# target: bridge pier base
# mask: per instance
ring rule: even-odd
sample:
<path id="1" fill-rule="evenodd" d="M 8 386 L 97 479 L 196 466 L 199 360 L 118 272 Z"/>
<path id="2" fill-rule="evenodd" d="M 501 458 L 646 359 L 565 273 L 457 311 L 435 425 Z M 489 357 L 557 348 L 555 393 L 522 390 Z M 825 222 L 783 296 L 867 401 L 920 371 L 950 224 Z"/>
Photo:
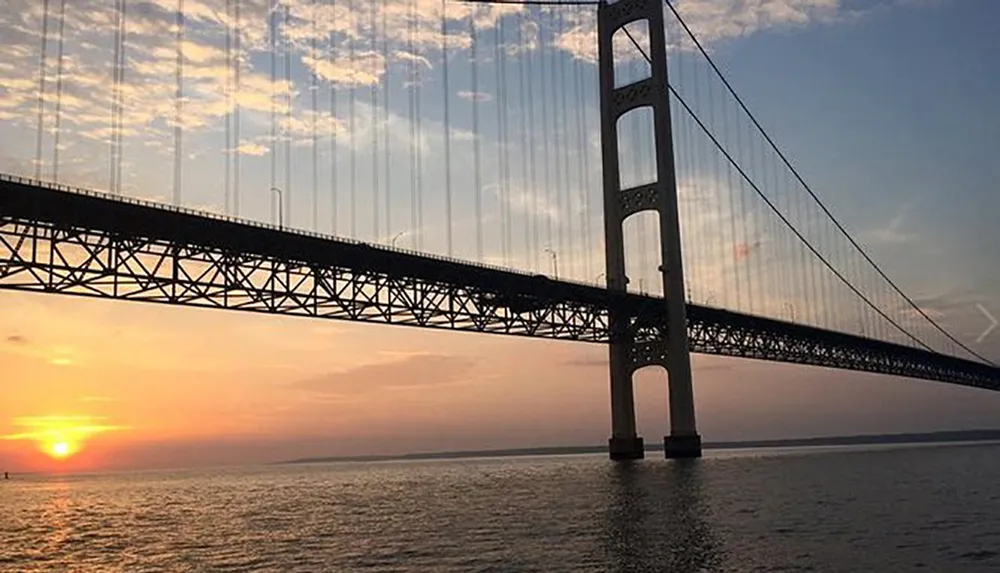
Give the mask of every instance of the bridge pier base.
<path id="1" fill-rule="evenodd" d="M 644 458 L 644 443 L 642 437 L 623 438 L 613 437 L 609 439 L 609 449 L 610 459 L 614 461 L 639 460 Z"/>
<path id="2" fill-rule="evenodd" d="M 699 435 L 686 435 L 668 436 L 664 437 L 664 453 L 666 459 L 700 458 L 702 455 L 701 439 Z"/>

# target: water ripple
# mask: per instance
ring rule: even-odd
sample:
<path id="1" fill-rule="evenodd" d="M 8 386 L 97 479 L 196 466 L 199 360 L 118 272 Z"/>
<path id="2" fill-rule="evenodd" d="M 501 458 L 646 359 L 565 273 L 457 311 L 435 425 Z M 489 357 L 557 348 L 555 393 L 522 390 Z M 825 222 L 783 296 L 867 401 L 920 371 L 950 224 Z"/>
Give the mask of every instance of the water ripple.
<path id="1" fill-rule="evenodd" d="M 951 448 L 916 448 L 717 457 L 690 463 L 647 462 L 619 467 L 599 457 L 539 458 L 346 465 L 323 465 L 62 477 L 22 476 L 0 485 L 0 571 L 276 572 L 351 571 L 387 573 L 413 571 L 567 572 L 644 571 L 698 572 L 859 571 L 1000 571 L 1000 500 L 992 486 L 1000 480 L 997 446 Z"/>

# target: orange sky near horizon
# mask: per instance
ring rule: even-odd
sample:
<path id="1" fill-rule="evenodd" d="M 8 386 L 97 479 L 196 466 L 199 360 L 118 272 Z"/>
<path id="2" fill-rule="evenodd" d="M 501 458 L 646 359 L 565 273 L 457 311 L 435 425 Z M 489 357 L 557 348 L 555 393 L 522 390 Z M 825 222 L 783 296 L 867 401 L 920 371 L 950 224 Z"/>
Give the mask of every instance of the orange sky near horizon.
<path id="1" fill-rule="evenodd" d="M 1 292 L 0 309 L 0 471 L 77 471 L 254 463 L 308 456 L 604 443 L 610 430 L 605 350 L 603 346 L 197 309 L 45 295 Z M 722 440 L 986 427 L 1000 414 L 1000 396 L 988 392 L 886 377 L 695 355 L 695 388 L 700 430 L 705 440 Z M 667 430 L 666 374 L 656 369 L 645 369 L 635 377 L 640 432 L 648 442 L 658 442 Z M 79 436 L 78 452 L 61 461 L 45 453 L 41 440 L 25 436 L 24 421 L 73 416 L 79 425 L 97 428 Z"/>

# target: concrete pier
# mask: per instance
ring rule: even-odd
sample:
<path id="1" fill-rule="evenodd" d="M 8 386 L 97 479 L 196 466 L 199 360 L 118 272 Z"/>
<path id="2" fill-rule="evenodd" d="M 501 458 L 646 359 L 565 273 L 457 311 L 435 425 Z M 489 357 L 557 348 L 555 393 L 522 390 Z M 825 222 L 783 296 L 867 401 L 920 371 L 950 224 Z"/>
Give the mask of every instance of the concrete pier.
<path id="1" fill-rule="evenodd" d="M 664 454 L 667 459 L 700 458 L 702 454 L 701 438 L 697 435 L 689 436 L 683 436 L 676 435 L 664 437 Z"/>
<path id="2" fill-rule="evenodd" d="M 613 437 L 609 439 L 609 449 L 610 459 L 615 461 L 636 460 L 644 458 L 644 445 L 642 437 L 622 438 L 617 438 Z"/>

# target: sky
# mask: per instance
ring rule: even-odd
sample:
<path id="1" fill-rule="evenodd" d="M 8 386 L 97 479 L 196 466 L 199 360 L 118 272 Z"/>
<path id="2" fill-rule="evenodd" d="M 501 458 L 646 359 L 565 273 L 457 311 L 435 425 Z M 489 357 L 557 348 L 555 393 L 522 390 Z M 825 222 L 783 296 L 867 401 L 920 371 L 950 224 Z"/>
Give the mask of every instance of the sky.
<path id="1" fill-rule="evenodd" d="M 222 172 L 240 168 L 240 216 L 274 222 L 270 180 L 282 187 L 288 225 L 445 253 L 447 227 L 452 226 L 455 256 L 553 273 L 543 246 L 558 250 L 561 275 L 594 283 L 601 270 L 600 176 L 592 18 L 579 9 L 559 14 L 447 4 L 448 67 L 441 57 L 440 1 L 390 2 L 371 49 L 369 3 L 286 2 L 291 20 L 271 26 L 290 48 L 288 82 L 283 78 L 283 51 L 272 82 L 266 3 L 241 2 L 240 90 L 228 90 L 225 3 L 186 0 L 181 199 L 184 206 L 237 213 Z M 610 430 L 605 347 L 180 308 L 0 291 L 0 469 L 74 471 L 260 462 L 305 456 L 602 443 Z M 988 325 L 977 304 L 1000 316 L 1000 273 L 990 247 L 1000 244 L 1000 167 L 988 154 L 1000 144 L 998 43 L 989 27 L 1000 8 L 988 0 L 862 1 L 836 0 L 683 0 L 676 5 L 757 118 L 832 211 L 918 304 L 976 351 L 1000 360 L 1000 334 L 975 342 Z M 992 427 L 1000 411 L 1000 397 L 983 391 L 862 374 L 694 356 L 698 426 L 706 441 Z M 58 172 L 54 160 L 56 60 L 47 60 L 42 162 L 34 156 L 38 111 L 41 3 L 0 13 L 0 34 L 11 55 L 0 66 L 0 164 L 2 170 L 100 189 L 109 189 L 111 72 L 114 15 L 109 2 L 68 2 Z M 676 135 L 688 275 L 696 299 L 778 316 L 790 307 L 806 313 L 805 292 L 779 290 L 786 255 L 757 210 L 742 217 L 751 234 L 724 235 L 736 212 L 715 171 L 702 169 L 696 140 L 681 121 Z M 174 194 L 176 56 L 173 1 L 130 2 L 122 116 L 122 193 L 170 202 Z M 690 45 L 673 33 L 670 51 L 678 88 L 704 116 L 722 117 Z M 666 374 L 651 368 L 636 375 L 639 431 L 649 441 L 658 441 L 667 429 Z M 628 272 L 651 284 L 656 263 L 641 248 L 653 233 L 641 222 L 626 228 L 641 247 Z M 772 245 L 770 263 L 739 267 L 728 253 L 763 242 Z M 639 180 L 650 164 L 640 151 L 644 135 L 631 131 L 622 141 Z M 508 93 L 497 90 L 494 39 L 503 25 Z M 755 293 L 741 300 L 731 287 L 742 271 L 757 281 Z M 525 72 L 534 93 L 525 107 L 512 76 Z M 452 220 L 444 217 L 446 170 L 455 191 Z M 470 17 L 475 19 L 480 63 L 473 80 Z M 561 129 L 520 131 L 530 112 L 533 123 L 561 121 Z M 479 228 L 471 192 L 478 178 L 485 202 Z M 357 199 L 352 222 L 349 190 L 353 156 Z M 312 166 L 321 192 L 313 221 Z M 66 442 L 72 450 L 60 460 L 53 445 Z M 312 117 L 317 117 L 319 144 L 312 145 Z M 514 174 L 501 185 L 504 157 Z M 535 160 L 538 177 L 519 177 Z M 566 72 L 567 84 L 541 72 Z M 631 72 L 637 59 L 619 50 Z M 330 203 L 337 185 L 337 215 Z"/>

